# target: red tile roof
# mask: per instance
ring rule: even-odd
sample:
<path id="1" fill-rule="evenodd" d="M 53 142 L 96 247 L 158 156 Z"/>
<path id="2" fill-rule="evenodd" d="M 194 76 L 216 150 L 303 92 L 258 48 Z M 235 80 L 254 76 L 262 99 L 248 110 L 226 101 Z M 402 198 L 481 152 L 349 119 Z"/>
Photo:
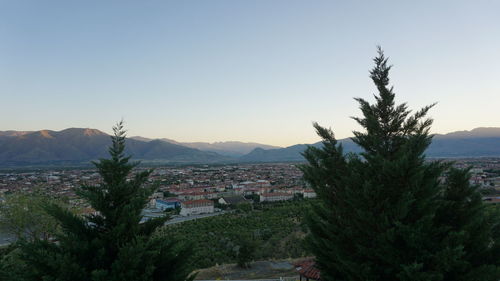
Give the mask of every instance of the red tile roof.
<path id="1" fill-rule="evenodd" d="M 315 261 L 312 259 L 308 259 L 296 263 L 295 265 L 296 269 L 300 275 L 306 278 L 312 279 L 315 280 L 320 280 L 320 272 L 315 266 Z"/>

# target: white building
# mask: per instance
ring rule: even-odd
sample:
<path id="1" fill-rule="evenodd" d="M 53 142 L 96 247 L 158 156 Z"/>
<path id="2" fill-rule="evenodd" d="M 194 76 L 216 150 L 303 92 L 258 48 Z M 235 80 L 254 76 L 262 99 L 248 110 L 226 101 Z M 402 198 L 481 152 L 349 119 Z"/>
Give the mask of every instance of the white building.
<path id="1" fill-rule="evenodd" d="M 294 195 L 293 194 L 283 193 L 273 192 L 275 193 L 264 193 L 260 195 L 260 202 L 269 202 L 282 201 L 289 200 L 293 199 Z"/>
<path id="2" fill-rule="evenodd" d="M 303 198 L 316 198 L 317 195 L 316 194 L 314 191 L 315 190 L 309 189 L 305 189 L 303 193 Z"/>
<path id="3" fill-rule="evenodd" d="M 210 213 L 214 213 L 214 202 L 210 200 L 202 199 L 201 200 L 197 200 L 187 201 L 181 203 L 181 208 L 180 215 L 182 216 L 186 216 L 198 214 Z"/>

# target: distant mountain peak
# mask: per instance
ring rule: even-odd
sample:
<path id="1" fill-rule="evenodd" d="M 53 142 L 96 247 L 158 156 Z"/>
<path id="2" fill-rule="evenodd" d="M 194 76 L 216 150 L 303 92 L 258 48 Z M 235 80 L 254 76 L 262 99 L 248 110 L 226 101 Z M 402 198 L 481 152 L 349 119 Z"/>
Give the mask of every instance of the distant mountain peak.
<path id="1" fill-rule="evenodd" d="M 457 131 L 448 133 L 446 134 L 437 134 L 435 135 L 439 138 L 472 138 L 470 137 L 479 138 L 500 137 L 500 128 L 498 127 L 480 127 L 469 130 Z"/>
<path id="2" fill-rule="evenodd" d="M 84 128 L 83 134 L 86 136 L 105 135 L 107 134 L 101 131 L 96 129 L 87 128 L 85 130 Z"/>
<path id="3" fill-rule="evenodd" d="M 91 136 L 96 136 L 107 135 L 107 134 L 97 129 L 87 128 L 69 128 L 59 131 L 60 134 L 67 135 L 73 135 L 78 136 L 76 135 Z"/>
<path id="4" fill-rule="evenodd" d="M 500 128 L 496 127 L 477 127 L 479 128 L 475 128 L 470 131 L 471 133 L 482 134 L 491 134 L 495 135 L 500 136 Z"/>
<path id="5" fill-rule="evenodd" d="M 49 130 L 40 130 L 39 133 L 42 137 L 47 138 L 53 138 L 53 137 L 50 132 Z"/>
<path id="6" fill-rule="evenodd" d="M 132 139 L 145 142 L 149 142 L 153 140 L 153 139 L 143 137 L 139 136 L 131 136 L 133 137 L 129 137 L 127 138 Z"/>

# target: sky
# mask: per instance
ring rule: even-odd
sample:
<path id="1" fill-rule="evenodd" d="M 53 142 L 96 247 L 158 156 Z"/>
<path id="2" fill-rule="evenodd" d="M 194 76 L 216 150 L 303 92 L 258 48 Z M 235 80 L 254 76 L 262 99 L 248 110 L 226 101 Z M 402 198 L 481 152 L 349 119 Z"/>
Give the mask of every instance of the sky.
<path id="1" fill-rule="evenodd" d="M 95 128 L 109 133 L 114 123 L 123 118 L 130 136 L 173 139 L 179 141 L 247 141 L 282 146 L 319 141 L 311 124 L 315 121 L 332 128 L 338 138 L 352 137 L 352 131 L 361 129 L 350 117 L 361 115 L 354 96 L 372 101 L 376 90 L 368 76 L 377 45 L 381 45 L 393 66 L 391 78 L 398 102 L 407 102 L 412 110 L 437 102 L 430 115 L 434 119 L 433 132 L 444 133 L 481 127 L 500 127 L 500 1 L 283 1 L 273 0 L 105 1 L 0 0 L 0 130 L 59 130 L 71 127 Z"/>

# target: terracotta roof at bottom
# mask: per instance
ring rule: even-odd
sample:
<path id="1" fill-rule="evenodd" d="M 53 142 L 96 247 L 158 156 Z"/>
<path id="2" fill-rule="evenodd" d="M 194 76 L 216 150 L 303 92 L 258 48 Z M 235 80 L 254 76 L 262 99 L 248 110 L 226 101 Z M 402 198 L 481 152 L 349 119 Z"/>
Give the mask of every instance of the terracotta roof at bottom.
<path id="1" fill-rule="evenodd" d="M 295 265 L 296 269 L 300 275 L 310 279 L 316 280 L 320 280 L 320 272 L 315 266 L 315 261 L 312 259 L 308 259 L 296 263 Z"/>

